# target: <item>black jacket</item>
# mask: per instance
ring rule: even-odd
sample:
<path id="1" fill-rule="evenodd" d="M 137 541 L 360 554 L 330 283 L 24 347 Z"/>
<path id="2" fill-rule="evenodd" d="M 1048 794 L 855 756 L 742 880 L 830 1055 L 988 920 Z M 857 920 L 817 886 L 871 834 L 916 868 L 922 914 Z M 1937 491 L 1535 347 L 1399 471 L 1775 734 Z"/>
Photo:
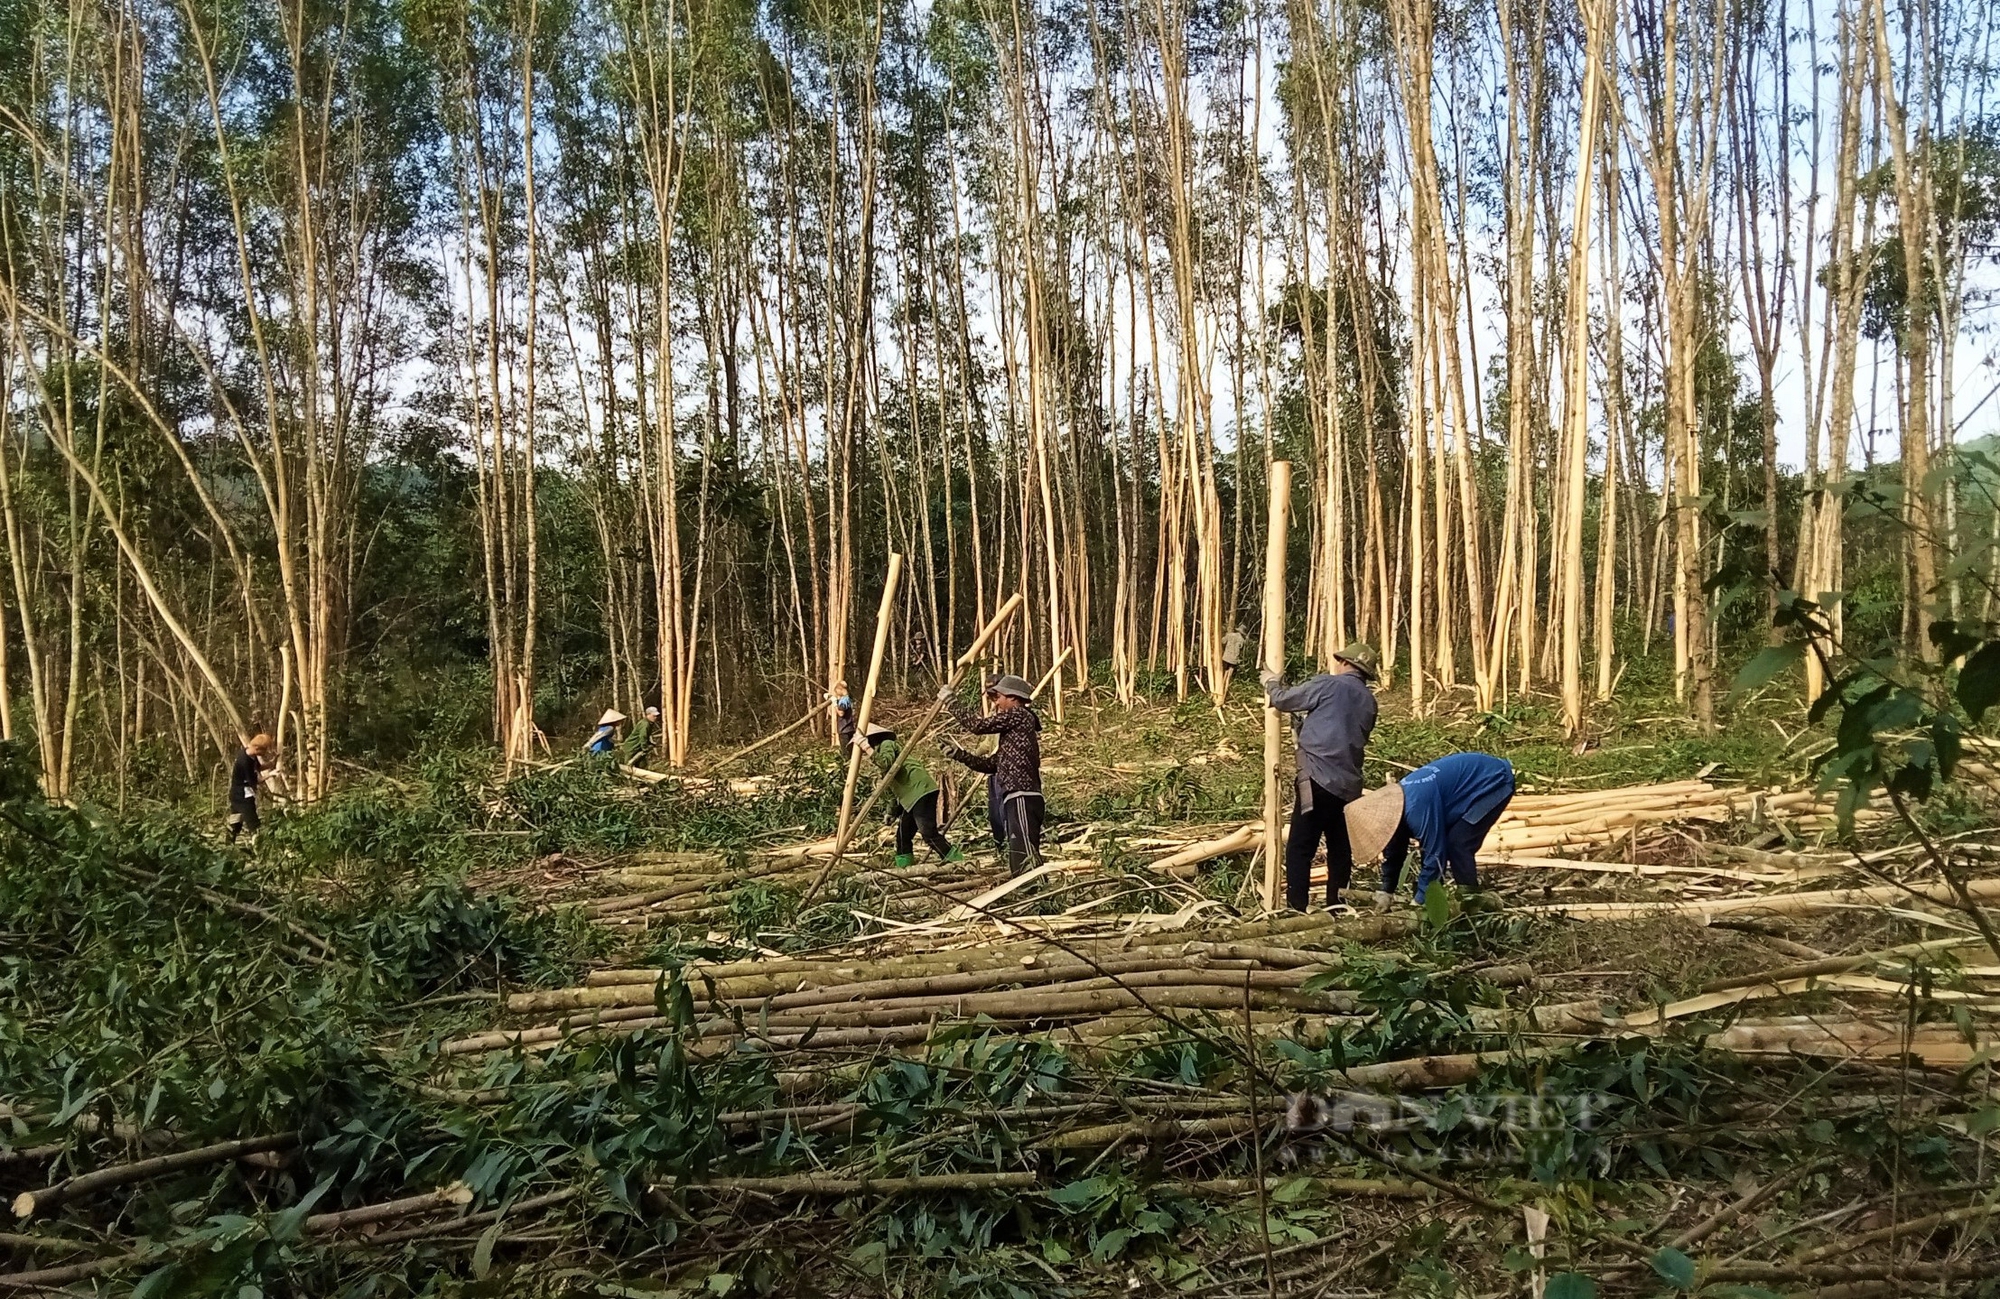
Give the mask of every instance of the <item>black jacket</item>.
<path id="1" fill-rule="evenodd" d="M 245 751 L 239 752 L 232 768 L 229 796 L 229 803 L 232 810 L 240 811 L 254 805 L 261 776 L 261 765 L 256 757 Z"/>
<path id="2" fill-rule="evenodd" d="M 999 746 L 991 756 L 972 753 L 956 745 L 947 750 L 948 755 L 974 770 L 995 774 L 1001 792 L 1041 792 L 1040 719 L 1030 707 L 1024 705 L 1003 710 L 984 716 L 955 704 L 950 706 L 950 713 L 966 731 L 975 734 L 995 734 L 999 736 Z"/>

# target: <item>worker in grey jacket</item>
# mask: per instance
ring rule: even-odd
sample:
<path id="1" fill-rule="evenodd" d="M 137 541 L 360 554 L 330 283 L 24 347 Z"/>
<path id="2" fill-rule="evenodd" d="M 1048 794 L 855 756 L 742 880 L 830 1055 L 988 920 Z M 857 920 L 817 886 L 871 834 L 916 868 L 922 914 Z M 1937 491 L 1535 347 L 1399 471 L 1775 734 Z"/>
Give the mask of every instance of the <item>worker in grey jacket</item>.
<path id="1" fill-rule="evenodd" d="M 1362 795 L 1362 755 L 1379 713 L 1370 685 L 1377 677 L 1377 662 L 1372 648 L 1356 641 L 1336 655 L 1333 671 L 1316 675 L 1295 686 L 1287 686 L 1280 674 L 1266 671 L 1260 678 L 1272 708 L 1302 716 L 1297 729 L 1297 774 L 1295 803 L 1285 856 L 1287 905 L 1294 911 L 1305 911 L 1308 901 L 1311 867 L 1323 837 L 1328 851 L 1328 905 L 1334 905 L 1351 881 L 1353 863 L 1345 819 L 1345 805 Z"/>

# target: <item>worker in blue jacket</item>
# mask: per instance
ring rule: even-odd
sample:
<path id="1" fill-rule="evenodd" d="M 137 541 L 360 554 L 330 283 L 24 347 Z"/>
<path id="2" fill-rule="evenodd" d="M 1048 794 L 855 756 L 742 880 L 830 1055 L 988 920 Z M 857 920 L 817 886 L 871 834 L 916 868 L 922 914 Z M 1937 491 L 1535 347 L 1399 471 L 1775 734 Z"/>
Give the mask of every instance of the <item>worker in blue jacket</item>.
<path id="1" fill-rule="evenodd" d="M 1441 758 L 1404 776 L 1400 782 L 1373 791 L 1349 806 L 1350 835 L 1358 848 L 1382 843 L 1382 892 L 1393 895 L 1401 877 L 1411 837 L 1421 843 L 1421 864 L 1415 881 L 1415 899 L 1421 904 L 1429 887 L 1449 869 L 1453 882 L 1463 888 L 1478 887 L 1476 855 L 1488 832 L 1499 819 L 1516 790 L 1512 764 L 1491 755 L 1467 751 Z"/>

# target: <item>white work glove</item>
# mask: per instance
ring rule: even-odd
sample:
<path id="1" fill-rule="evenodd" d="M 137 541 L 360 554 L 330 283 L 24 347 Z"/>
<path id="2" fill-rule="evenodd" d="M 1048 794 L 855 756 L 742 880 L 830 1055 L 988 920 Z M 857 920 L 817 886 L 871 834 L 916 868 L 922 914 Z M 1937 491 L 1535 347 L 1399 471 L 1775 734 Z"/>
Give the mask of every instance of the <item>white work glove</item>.
<path id="1" fill-rule="evenodd" d="M 1276 685 L 1281 685 L 1284 677 L 1279 673 L 1267 669 L 1260 672 L 1259 678 L 1260 682 L 1267 690 Z"/>
<path id="2" fill-rule="evenodd" d="M 941 704 L 948 704 L 952 702 L 957 694 L 954 686 L 947 685 L 939 689 L 937 696 L 937 702 Z"/>

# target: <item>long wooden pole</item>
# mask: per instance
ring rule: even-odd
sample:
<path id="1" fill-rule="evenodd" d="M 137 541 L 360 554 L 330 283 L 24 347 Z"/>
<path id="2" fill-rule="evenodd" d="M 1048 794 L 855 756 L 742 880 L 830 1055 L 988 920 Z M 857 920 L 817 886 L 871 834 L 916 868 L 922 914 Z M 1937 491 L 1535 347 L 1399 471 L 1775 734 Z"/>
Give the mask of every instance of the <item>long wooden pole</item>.
<path id="1" fill-rule="evenodd" d="M 852 823 L 863 822 L 945 706 L 941 697 L 935 701 L 901 742 L 899 756 L 884 773 L 876 788 L 852 817 Z M 1025 602 L 1025 594 L 1017 592 L 1002 605 L 972 644 L 955 663 L 941 691 L 954 689 L 970 666 L 977 661 L 990 641 Z M 832 854 L 801 897 L 800 908 L 810 904 L 846 850 L 849 825 L 843 825 L 837 836 Z"/>
<path id="2" fill-rule="evenodd" d="M 1031 692 L 1031 697 L 1038 697 L 1041 692 L 1074 654 L 1074 646 L 1066 646 L 1056 662 L 1036 683 Z"/>
<path id="3" fill-rule="evenodd" d="M 862 758 L 866 746 L 865 736 L 869 725 L 890 629 L 893 622 L 896 596 L 905 559 L 901 553 L 891 553 L 877 619 L 869 669 L 856 717 L 853 741 L 850 746 L 836 841 L 836 856 L 849 837 L 855 790 Z"/>
<path id="4" fill-rule="evenodd" d="M 707 773 L 711 774 L 792 733 L 820 718 L 826 711 L 827 705 L 823 702 L 816 704 L 793 723 L 725 756 L 707 767 Z"/>
<path id="5" fill-rule="evenodd" d="M 1267 545 L 1262 640 L 1264 671 L 1282 674 L 1285 666 L 1285 581 L 1292 465 L 1287 461 L 1274 461 L 1270 464 Z M 1265 869 L 1262 901 L 1267 910 L 1276 908 L 1281 877 L 1281 800 L 1277 775 L 1283 737 L 1281 713 L 1267 702 L 1264 723 L 1264 825 Z M 1339 574 L 1328 573 L 1323 580 L 1339 581 Z"/>

